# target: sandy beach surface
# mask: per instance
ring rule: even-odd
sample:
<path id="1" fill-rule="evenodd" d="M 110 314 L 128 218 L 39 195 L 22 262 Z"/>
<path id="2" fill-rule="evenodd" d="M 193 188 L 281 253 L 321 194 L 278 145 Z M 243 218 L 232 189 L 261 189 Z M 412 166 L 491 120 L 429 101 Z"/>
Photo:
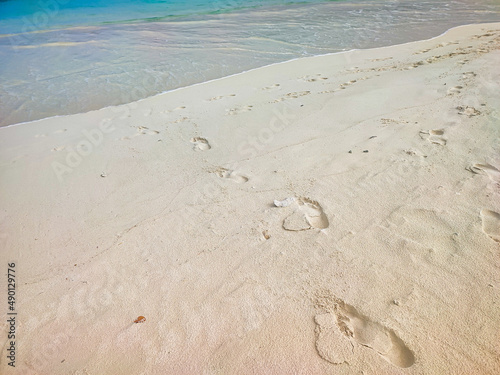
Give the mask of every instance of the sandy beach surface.
<path id="1" fill-rule="evenodd" d="M 7 291 L 7 263 L 15 263 L 16 293 L 15 368 L 1 355 L 0 374 L 94 375 L 172 374 L 500 374 L 500 198 L 500 70 L 500 23 L 458 27 L 434 39 L 395 46 L 294 60 L 167 93 L 127 105 L 0 128 L 0 245 L 2 249 L 2 290 Z M 10 346 L 6 297 L 2 297 L 2 353 Z"/>

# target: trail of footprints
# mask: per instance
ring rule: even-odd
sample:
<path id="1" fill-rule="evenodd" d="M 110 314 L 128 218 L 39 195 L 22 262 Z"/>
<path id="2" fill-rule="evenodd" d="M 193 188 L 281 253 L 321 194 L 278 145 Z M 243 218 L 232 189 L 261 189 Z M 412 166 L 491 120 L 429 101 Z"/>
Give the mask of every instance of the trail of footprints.
<path id="1" fill-rule="evenodd" d="M 498 44 L 500 40 L 500 35 L 499 30 L 489 30 L 484 34 L 472 38 L 475 39 L 479 39 L 488 37 L 492 39 L 484 42 L 476 48 L 469 46 L 456 48 L 454 51 L 428 57 L 422 60 L 397 66 L 398 65 L 389 65 L 364 69 L 356 67 L 349 69 L 345 72 L 379 72 L 391 70 L 401 70 L 399 71 L 414 69 L 424 65 L 432 64 L 446 59 L 458 56 L 477 55 L 490 52 L 494 49 L 498 48 Z M 438 44 L 434 47 L 429 48 L 413 53 L 416 55 L 425 54 L 437 49 L 450 45 L 460 44 L 458 42 L 446 42 Z M 466 64 L 470 60 L 464 59 L 456 62 L 457 64 L 462 65 Z M 374 61 L 384 61 L 384 59 L 377 59 Z"/>
<path id="2" fill-rule="evenodd" d="M 354 307 L 335 297 L 332 311 L 315 316 L 316 347 L 319 355 L 328 362 L 338 364 L 349 361 L 353 355 L 353 347 L 360 346 L 370 349 L 392 365 L 402 368 L 407 368 L 413 365 L 415 361 L 414 354 L 394 331 L 362 314 Z M 290 200 L 287 204 L 290 213 L 283 219 L 282 228 L 287 231 L 296 232 L 314 229 L 321 230 L 329 227 L 329 220 L 322 207 L 318 202 L 306 197 L 299 197 Z M 483 232 L 496 242 L 500 242 L 500 213 L 483 208 L 480 212 Z M 500 185 L 500 170 L 489 164 L 475 164 L 469 169 L 474 173 L 487 175 L 493 182 Z M 220 178 L 240 184 L 248 182 L 249 178 L 236 171 L 219 167 L 214 173 Z M 444 146 L 447 142 L 444 129 L 434 129 L 420 132 L 421 137 L 433 144 Z M 202 137 L 192 137 L 190 142 L 194 151 L 206 151 L 212 149 L 209 141 Z M 413 68 L 459 54 L 471 53 L 462 49 L 444 56 L 436 56 L 415 63 L 405 69 Z M 276 99 L 273 103 L 294 99 L 311 94 L 311 91 L 289 92 L 280 98 Z M 469 106 L 458 106 L 458 113 L 470 117 L 480 115 L 481 111 Z M 236 115 L 253 110 L 252 104 L 225 110 L 227 115 Z M 136 134 L 131 137 L 142 135 L 154 135 L 160 132 L 143 126 L 138 126 Z M 329 79 L 319 74 L 298 78 L 307 82 L 313 82 Z M 457 85 L 448 89 L 447 95 L 459 94 L 464 86 Z M 275 84 L 261 89 L 271 91 L 281 90 L 280 84 Z M 356 79 L 340 84 L 339 89 L 344 89 L 356 83 Z M 206 100 L 215 101 L 236 96 L 234 94 L 223 96 L 216 96 Z M 465 72 L 461 78 L 465 79 L 474 78 L 475 72 Z M 380 71 L 398 68 L 392 65 L 372 70 Z M 163 113 L 169 113 L 185 109 L 185 107 L 179 107 Z M 186 121 L 188 117 L 183 117 L 174 123 Z M 58 147 L 52 151 L 60 151 L 65 147 Z M 418 53 L 427 53 L 432 49 L 427 49 Z M 490 36 L 494 34 L 485 34 L 477 38 Z M 334 92 L 338 90 L 328 90 L 320 93 Z M 393 59 L 388 57 L 377 61 Z M 43 134 L 36 137 L 47 136 Z"/>
<path id="3" fill-rule="evenodd" d="M 316 347 L 319 355 L 325 360 L 331 363 L 338 364 L 349 361 L 353 354 L 353 346 L 358 345 L 370 349 L 389 363 L 400 368 L 408 368 L 414 364 L 415 358 L 412 352 L 394 331 L 362 314 L 354 307 L 339 299 L 335 299 L 333 311 L 315 316 L 316 330 Z M 288 207 L 293 211 L 283 219 L 282 226 L 284 230 L 296 232 L 314 229 L 324 229 L 329 227 L 329 220 L 322 207 L 318 202 L 304 197 L 287 199 L 277 206 Z M 490 210 L 484 209 L 480 212 L 483 232 L 495 241 L 500 242 L 500 214 Z M 444 146 L 447 142 L 444 129 L 434 129 L 420 132 L 421 137 L 433 144 Z M 500 184 L 500 171 L 489 164 L 476 164 L 471 167 L 471 171 L 475 173 L 483 173 L 489 176 L 495 183 Z M 247 183 L 248 178 L 232 170 L 221 168 L 215 172 L 220 177 L 238 183 Z M 441 59 L 459 54 L 468 54 L 468 51 L 458 50 L 445 56 L 435 56 L 426 60 L 416 63 L 409 68 L 417 67 L 426 63 L 432 63 Z M 470 117 L 480 115 L 481 111 L 469 106 L 458 106 L 458 114 Z M 291 92 L 273 102 L 277 103 L 288 99 L 294 99 L 311 94 L 310 90 L 300 92 Z M 196 149 L 203 150 L 211 149 L 208 141 L 203 138 L 193 138 L 191 141 Z M 252 106 L 245 106 L 227 110 L 227 114 L 234 115 L 252 110 Z M 318 74 L 311 76 L 304 76 L 299 79 L 309 82 L 328 79 Z M 457 85 L 446 90 L 448 95 L 459 94 L 464 86 Z M 339 89 L 344 89 L 357 82 L 352 80 L 339 85 Z M 276 90 L 281 89 L 279 83 L 264 88 L 261 90 Z M 463 74 L 463 79 L 470 79 L 476 75 L 472 72 L 467 72 Z M 431 49 L 420 52 L 426 54 Z M 395 69 L 395 65 L 386 69 Z M 220 100 L 220 96 L 211 100 Z"/>
<path id="4" fill-rule="evenodd" d="M 335 297 L 333 311 L 315 316 L 316 330 L 316 347 L 319 355 L 325 360 L 334 364 L 349 362 L 354 355 L 352 349 L 356 344 L 372 350 L 392 365 L 402 368 L 407 368 L 413 365 L 415 361 L 414 354 L 398 336 L 394 331 L 358 312 L 356 308 Z"/>

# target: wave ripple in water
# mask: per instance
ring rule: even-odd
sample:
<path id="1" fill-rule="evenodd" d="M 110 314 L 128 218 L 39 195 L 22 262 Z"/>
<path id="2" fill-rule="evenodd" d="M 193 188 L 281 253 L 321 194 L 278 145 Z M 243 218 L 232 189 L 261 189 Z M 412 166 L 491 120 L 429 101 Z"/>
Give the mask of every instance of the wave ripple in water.
<path id="1" fill-rule="evenodd" d="M 356 48 L 367 48 L 401 43 L 435 36 L 454 26 L 470 23 L 499 21 L 500 4 L 492 0 L 459 0 L 445 3 L 438 0 L 415 2 L 407 0 L 339 1 L 330 2 L 312 1 L 293 4 L 278 0 L 269 2 L 230 0 L 211 3 L 209 9 L 205 0 L 190 2 L 171 1 L 127 2 L 129 8 L 122 6 L 124 0 L 107 1 L 106 13 L 98 6 L 56 11 L 44 24 L 25 23 L 36 15 L 36 9 L 18 11 L 0 20 L 0 95 L 0 126 L 38 119 L 55 115 L 78 113 L 140 99 L 168 90 L 236 73 L 253 68 L 298 57 L 329 53 Z M 22 3 L 22 0 L 10 0 L 0 3 L 0 11 L 8 4 Z M 68 0 L 46 0 L 60 3 L 77 4 Z M 177 5 L 165 12 L 164 4 Z M 149 3 L 138 10 L 137 3 Z M 86 1 L 87 6 L 99 2 Z"/>

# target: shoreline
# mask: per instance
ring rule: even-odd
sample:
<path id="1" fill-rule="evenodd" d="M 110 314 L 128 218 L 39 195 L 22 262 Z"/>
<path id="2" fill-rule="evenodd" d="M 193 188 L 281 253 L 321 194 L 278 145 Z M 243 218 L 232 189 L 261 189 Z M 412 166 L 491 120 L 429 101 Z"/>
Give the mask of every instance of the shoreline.
<path id="1" fill-rule="evenodd" d="M 325 57 L 350 53 L 358 51 L 372 51 L 381 50 L 387 48 L 404 46 L 413 43 L 417 43 L 428 42 L 444 36 L 448 33 L 460 28 L 476 25 L 481 25 L 496 24 L 494 23 L 472 23 L 453 27 L 436 36 L 426 39 L 411 41 L 403 43 L 385 46 L 362 49 L 354 49 L 311 56 L 299 57 L 284 61 L 274 63 L 255 68 L 232 74 L 226 76 L 205 81 L 164 91 L 144 98 L 127 103 L 116 105 L 111 105 L 89 111 L 63 115 L 57 115 L 35 120 L 0 126 L 0 129 L 10 127 L 21 125 L 25 125 L 49 119 L 78 115 L 97 111 L 129 105 L 133 103 L 137 103 L 166 94 L 202 85 L 227 79 L 244 74 L 279 65 L 285 64 L 304 59 L 309 59 Z"/>

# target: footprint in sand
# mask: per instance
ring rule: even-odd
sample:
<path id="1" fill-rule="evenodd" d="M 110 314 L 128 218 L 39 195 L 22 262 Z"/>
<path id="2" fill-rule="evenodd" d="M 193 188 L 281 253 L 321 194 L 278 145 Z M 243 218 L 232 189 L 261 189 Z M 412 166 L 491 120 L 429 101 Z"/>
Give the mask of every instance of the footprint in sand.
<path id="1" fill-rule="evenodd" d="M 58 134 L 63 133 L 67 131 L 67 129 L 60 129 L 55 131 L 54 130 L 53 134 Z"/>
<path id="2" fill-rule="evenodd" d="M 316 338 L 316 349 L 321 358 L 333 364 L 341 364 L 345 362 L 349 362 L 353 356 L 352 348 L 352 344 L 349 339 L 342 334 L 339 327 L 336 323 L 334 315 L 330 313 L 315 315 L 316 330 L 315 328 Z"/>
<path id="3" fill-rule="evenodd" d="M 164 111 L 163 113 L 171 113 L 177 111 L 186 109 L 186 106 L 180 106 L 178 107 L 177 107 L 173 109 Z"/>
<path id="4" fill-rule="evenodd" d="M 211 147 L 209 143 L 205 138 L 199 137 L 193 137 L 195 138 L 191 138 L 190 142 L 193 143 L 193 149 L 196 151 L 205 151 L 211 149 Z"/>
<path id="5" fill-rule="evenodd" d="M 424 61 L 417 61 L 417 62 L 405 67 L 405 68 L 402 69 L 404 70 L 408 70 L 420 67 L 421 66 L 426 64 L 426 62 Z"/>
<path id="6" fill-rule="evenodd" d="M 280 88 L 280 84 L 276 84 L 278 83 L 262 88 L 262 90 L 276 90 Z"/>
<path id="7" fill-rule="evenodd" d="M 423 154 L 421 151 L 414 149 L 406 149 L 404 150 L 405 154 L 412 156 L 418 156 L 423 158 L 427 158 L 427 155 Z"/>
<path id="8" fill-rule="evenodd" d="M 431 143 L 441 145 L 446 145 L 447 141 L 444 137 L 441 137 L 445 134 L 443 129 L 436 129 L 434 130 L 424 131 L 420 131 L 421 137 L 426 139 Z"/>
<path id="9" fill-rule="evenodd" d="M 500 243 L 500 214 L 496 212 L 487 209 L 483 209 L 479 212 L 482 220 L 482 228 L 483 232 L 495 241 Z"/>
<path id="10" fill-rule="evenodd" d="M 299 78 L 300 80 L 308 82 L 315 82 L 319 80 L 326 80 L 329 78 L 327 77 L 323 77 L 322 74 L 319 73 L 315 75 L 307 75 Z"/>
<path id="11" fill-rule="evenodd" d="M 458 114 L 461 115 L 466 115 L 470 117 L 480 115 L 481 113 L 481 112 L 473 107 L 469 106 L 459 106 L 455 108 L 458 110 Z"/>
<path id="12" fill-rule="evenodd" d="M 392 365 L 402 368 L 407 368 L 413 365 L 415 361 L 413 353 L 397 335 L 394 331 L 385 327 L 379 323 L 373 321 L 360 313 L 352 306 L 347 304 L 341 300 L 335 299 L 334 313 L 324 314 L 316 317 L 317 331 L 321 332 L 317 336 L 317 340 L 316 344 L 319 354 L 326 353 L 327 357 L 322 357 L 327 360 L 334 363 L 341 363 L 348 359 L 349 352 L 344 348 L 349 342 L 358 344 L 373 350 Z"/>
<path id="13" fill-rule="evenodd" d="M 431 49 L 431 48 L 427 49 L 426 49 L 413 53 L 413 55 L 421 54 L 426 53 L 432 50 Z"/>
<path id="14" fill-rule="evenodd" d="M 488 33 L 481 35 L 476 35 L 471 38 L 473 39 L 481 39 L 479 38 L 494 36 L 495 34 L 491 32 L 488 32 Z"/>
<path id="15" fill-rule="evenodd" d="M 380 58 L 372 59 L 369 61 L 373 62 L 376 62 L 385 61 L 393 59 L 393 57 L 384 57 L 386 58 Z"/>
<path id="16" fill-rule="evenodd" d="M 241 113 L 247 112 L 252 110 L 253 106 L 251 105 L 247 105 L 247 106 L 230 109 L 227 109 L 226 111 L 226 115 L 237 115 Z"/>
<path id="17" fill-rule="evenodd" d="M 223 99 L 223 98 L 234 97 L 237 95 L 235 94 L 228 94 L 230 95 L 220 96 L 216 96 L 209 99 L 206 101 L 215 101 Z"/>
<path id="18" fill-rule="evenodd" d="M 455 86 L 453 87 L 452 87 L 447 90 L 447 94 L 450 95 L 456 94 L 460 93 L 463 88 L 462 86 Z"/>
<path id="19" fill-rule="evenodd" d="M 283 220 L 283 229 L 290 231 L 302 231 L 312 229 L 324 229 L 329 227 L 329 221 L 320 204 L 319 203 L 308 198 L 298 197 L 291 206 L 296 210 L 290 215 Z"/>
<path id="20" fill-rule="evenodd" d="M 471 167 L 467 168 L 472 172 L 476 174 L 485 174 L 489 177 L 491 181 L 496 182 L 500 182 L 500 171 L 496 168 L 493 166 L 489 164 L 485 164 L 475 163 L 477 164 L 473 164 Z"/>
<path id="21" fill-rule="evenodd" d="M 465 79 L 473 78 L 474 77 L 478 75 L 474 72 L 466 72 L 462 74 L 462 78 Z"/>
<path id="22" fill-rule="evenodd" d="M 299 92 L 294 92 L 288 93 L 286 94 L 286 98 L 295 99 L 304 96 L 308 95 L 312 92 L 308 91 L 303 91 Z"/>
<path id="23" fill-rule="evenodd" d="M 190 118 L 185 116 L 182 117 L 176 120 L 170 122 L 168 123 L 176 124 L 185 122 L 190 120 Z"/>
<path id="24" fill-rule="evenodd" d="M 138 128 L 137 126 L 137 132 L 136 136 L 139 135 L 156 135 L 160 133 L 159 131 L 150 129 L 147 127 L 143 126 L 139 126 Z"/>
<path id="25" fill-rule="evenodd" d="M 500 172 L 498 169 L 493 166 L 489 164 L 481 164 L 477 163 L 465 169 L 467 169 L 473 173 L 478 174 L 483 174 L 487 175 L 493 184 L 494 189 L 498 194 L 500 191 Z"/>
<path id="26" fill-rule="evenodd" d="M 344 89 L 349 86 L 357 82 L 357 80 L 352 80 L 341 84 L 339 87 L 340 89 Z"/>
<path id="27" fill-rule="evenodd" d="M 156 130 L 152 130 L 147 127 L 143 126 L 139 126 L 135 128 L 138 129 L 134 135 L 121 137 L 120 140 L 130 140 L 131 138 L 143 135 L 156 135 L 160 133 L 160 132 Z"/>
<path id="28" fill-rule="evenodd" d="M 296 99 L 303 96 L 309 95 L 312 92 L 308 91 L 304 91 L 300 92 L 292 92 L 288 93 L 283 97 L 277 99 L 270 103 L 276 103 L 289 99 Z"/>
<path id="29" fill-rule="evenodd" d="M 246 183 L 249 179 L 248 177 L 241 175 L 238 173 L 234 171 L 223 168 L 219 168 L 215 173 L 221 178 L 232 180 L 233 182 L 240 183 Z"/>

